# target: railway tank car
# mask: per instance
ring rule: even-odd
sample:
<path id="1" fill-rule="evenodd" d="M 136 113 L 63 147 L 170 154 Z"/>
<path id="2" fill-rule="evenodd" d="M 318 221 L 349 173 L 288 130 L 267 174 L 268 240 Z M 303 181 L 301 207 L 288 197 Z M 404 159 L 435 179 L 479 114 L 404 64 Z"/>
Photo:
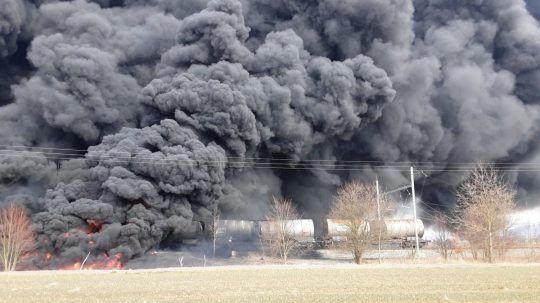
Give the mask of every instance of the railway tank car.
<path id="1" fill-rule="evenodd" d="M 327 219 L 323 227 L 323 239 L 331 239 L 335 241 L 345 241 L 350 229 L 346 220 L 332 219 Z M 364 223 L 359 226 L 359 231 L 370 232 L 370 223 Z"/>
<path id="2" fill-rule="evenodd" d="M 408 238 L 415 237 L 415 219 L 407 219 L 405 220 L 384 220 L 384 228 L 383 232 L 387 238 L 393 239 L 400 238 Z M 417 219 L 416 224 L 418 231 L 418 237 L 422 238 L 424 234 L 424 225 L 422 220 Z"/>
<path id="3" fill-rule="evenodd" d="M 281 228 L 287 230 L 290 235 L 294 239 L 299 242 L 314 242 L 314 224 L 312 220 L 285 220 L 283 221 L 260 221 L 260 233 L 261 237 L 270 237 L 277 234 Z"/>
<path id="4" fill-rule="evenodd" d="M 240 220 L 219 220 L 217 223 L 216 237 L 219 239 L 223 239 L 239 241 L 255 241 L 259 235 L 260 231 L 260 221 Z"/>
<path id="5" fill-rule="evenodd" d="M 415 232 L 415 228 L 418 228 L 418 237 L 423 238 L 425 228 L 422 220 L 418 219 L 417 218 L 415 227 L 415 220 L 411 219 L 385 219 L 381 227 L 381 236 L 384 241 L 389 241 L 398 242 L 401 247 L 410 247 L 414 245 Z M 347 221 L 345 220 L 327 219 L 324 225 L 323 239 L 326 241 L 337 242 L 346 241 L 350 229 Z M 375 229 L 370 226 L 376 226 L 376 224 L 367 222 L 359 226 L 359 231 L 370 232 L 371 230 L 375 231 Z M 422 248 L 428 241 L 422 240 L 419 243 Z"/>
<path id="6" fill-rule="evenodd" d="M 278 233 L 279 229 L 283 227 L 287 229 L 289 233 L 297 242 L 310 242 L 314 241 L 314 225 L 312 220 L 300 220 L 268 221 L 270 220 L 219 220 L 217 223 L 217 227 L 216 238 L 223 240 L 240 242 L 255 241 L 261 238 L 269 237 Z"/>
<path id="7" fill-rule="evenodd" d="M 322 233 L 316 233 L 313 220 L 307 219 L 300 219 L 298 220 L 270 221 L 271 220 L 219 220 L 217 223 L 216 237 L 218 242 L 239 243 L 257 243 L 266 237 L 270 237 L 274 235 L 283 227 L 287 228 L 293 239 L 299 242 L 307 245 L 314 244 L 319 244 L 323 246 L 338 242 L 346 241 L 349 230 L 347 220 L 331 219 L 324 220 Z M 411 219 L 385 219 L 382 227 L 381 234 L 383 241 L 388 242 L 396 243 L 403 247 L 412 247 L 416 244 L 414 240 L 415 234 L 415 221 Z M 416 220 L 416 226 L 420 240 L 420 246 L 424 246 L 428 242 L 421 239 L 423 237 L 425 228 L 422 220 Z M 367 222 L 358 227 L 365 232 L 375 232 L 375 224 Z M 317 234 L 322 236 L 314 237 Z"/>

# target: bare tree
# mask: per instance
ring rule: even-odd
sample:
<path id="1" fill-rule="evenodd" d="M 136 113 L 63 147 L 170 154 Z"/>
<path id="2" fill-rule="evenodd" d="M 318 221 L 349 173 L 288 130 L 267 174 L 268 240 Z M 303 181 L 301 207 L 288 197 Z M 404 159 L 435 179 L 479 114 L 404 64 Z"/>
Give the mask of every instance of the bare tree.
<path id="1" fill-rule="evenodd" d="M 446 262 L 448 258 L 451 245 L 451 235 L 449 227 L 450 220 L 449 220 L 448 216 L 441 212 L 436 212 L 433 217 L 433 220 L 435 232 L 435 236 L 434 243 L 438 248 L 441 255 Z"/>
<path id="2" fill-rule="evenodd" d="M 515 192 L 495 169 L 490 166 L 478 165 L 474 170 L 467 180 L 462 183 L 458 189 L 457 198 L 458 198 L 459 208 L 458 212 L 459 216 L 458 221 L 464 232 L 464 236 L 471 242 L 471 246 L 477 245 L 482 248 L 484 257 L 491 263 L 493 260 L 493 255 L 494 243 L 502 238 L 510 223 L 509 220 L 509 215 L 515 207 Z"/>
<path id="3" fill-rule="evenodd" d="M 269 212 L 266 218 L 267 222 L 261 223 L 262 234 L 261 238 L 268 249 L 271 253 L 278 256 L 283 262 L 287 262 L 288 257 L 296 250 L 299 248 L 299 243 L 294 237 L 294 220 L 298 220 L 300 216 L 296 208 L 293 204 L 291 199 L 273 197 Z"/>
<path id="4" fill-rule="evenodd" d="M 338 219 L 343 222 L 347 229 L 346 236 L 347 240 L 345 243 L 346 247 L 350 250 L 353 255 L 354 260 L 357 264 L 361 263 L 363 253 L 370 242 L 372 234 L 369 222 L 377 220 L 377 196 L 375 184 L 370 184 L 354 181 L 344 185 L 338 189 L 334 197 L 330 213 L 330 217 Z M 379 232 L 373 232 L 375 236 Z M 379 226 L 379 224 L 371 224 Z"/>
<path id="5" fill-rule="evenodd" d="M 12 204 L 1 209 L 0 210 L 0 245 L 1 253 L 0 258 L 3 264 L 5 271 L 14 271 L 21 256 L 25 253 L 30 251 L 33 245 L 33 235 L 30 223 L 27 216 L 25 209 Z"/>
<path id="6" fill-rule="evenodd" d="M 510 221 L 509 222 L 505 227 L 497 236 L 494 240 L 494 245 L 497 249 L 497 254 L 500 259 L 504 259 L 505 256 L 508 249 L 512 247 L 515 243 L 517 236 L 513 233 L 511 232 L 510 228 L 514 222 Z"/>
<path id="7" fill-rule="evenodd" d="M 482 236 L 474 231 L 461 225 L 464 218 L 458 216 L 455 220 L 458 235 L 463 239 L 467 241 L 468 247 L 463 245 L 462 250 L 465 251 L 467 247 L 470 251 L 473 260 L 478 260 L 479 251 L 482 246 Z M 461 244 L 453 243 L 453 246 L 459 245 Z M 459 211 L 455 213 L 460 213 Z"/>
<path id="8" fill-rule="evenodd" d="M 218 206 L 216 204 L 212 210 L 212 211 L 208 229 L 212 242 L 212 256 L 215 257 L 216 253 L 216 243 L 219 235 L 219 231 L 220 227 L 219 224 L 221 213 Z"/>

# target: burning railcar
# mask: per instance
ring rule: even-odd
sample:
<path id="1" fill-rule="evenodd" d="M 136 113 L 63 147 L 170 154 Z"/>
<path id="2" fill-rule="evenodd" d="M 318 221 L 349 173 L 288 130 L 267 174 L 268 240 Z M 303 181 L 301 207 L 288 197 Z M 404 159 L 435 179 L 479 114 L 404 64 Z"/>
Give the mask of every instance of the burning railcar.
<path id="1" fill-rule="evenodd" d="M 283 223 L 289 231 L 289 232 L 295 240 L 306 245 L 314 244 L 327 245 L 331 243 L 346 241 L 349 228 L 345 220 L 327 219 L 322 223 L 323 229 L 321 233 L 316 232 L 313 220 L 309 219 L 298 220 L 288 220 L 283 222 L 264 220 L 220 220 L 217 222 L 216 237 L 220 242 L 236 243 L 257 242 L 263 238 L 274 235 Z M 381 233 L 382 239 L 387 242 L 393 242 L 398 244 L 402 247 L 414 247 L 415 228 L 418 228 L 418 237 L 422 238 L 424 234 L 424 225 L 422 220 L 416 220 L 416 225 L 414 220 L 408 219 L 387 219 L 383 221 Z M 374 224 L 367 222 L 361 226 L 368 232 L 375 229 Z M 420 246 L 423 246 L 428 242 L 421 239 Z"/>

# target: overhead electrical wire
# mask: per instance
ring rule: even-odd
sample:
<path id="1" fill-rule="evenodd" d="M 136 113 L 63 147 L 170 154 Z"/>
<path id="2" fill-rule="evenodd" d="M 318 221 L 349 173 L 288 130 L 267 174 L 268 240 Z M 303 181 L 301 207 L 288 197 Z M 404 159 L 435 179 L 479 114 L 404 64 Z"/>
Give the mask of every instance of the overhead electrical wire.
<path id="1" fill-rule="evenodd" d="M 200 165 L 220 167 L 225 166 L 233 168 L 250 168 L 296 170 L 358 171 L 363 171 L 367 169 L 373 169 L 389 171 L 408 171 L 411 165 L 422 171 L 431 172 L 463 172 L 473 170 L 478 163 L 466 162 L 445 163 L 441 162 L 392 162 L 363 160 L 353 161 L 348 160 L 306 159 L 227 157 L 227 160 L 203 160 L 181 159 L 182 155 L 165 155 L 166 159 L 152 156 L 150 151 L 142 153 L 129 154 L 129 152 L 109 152 L 97 155 L 77 153 L 72 152 L 79 152 L 92 153 L 93 151 L 86 150 L 43 147 L 34 147 L 10 145 L 0 145 L 0 157 L 16 157 L 42 159 L 61 161 L 71 160 L 86 161 L 98 161 L 124 163 L 166 165 L 170 164 L 190 166 Z M 489 165 L 500 171 L 540 172 L 540 163 L 525 162 L 521 163 L 482 163 Z"/>
<path id="2" fill-rule="evenodd" d="M 375 163 L 388 164 L 388 163 L 406 166 L 408 167 L 411 162 L 417 165 L 430 165 L 434 164 L 447 165 L 449 162 L 433 161 L 394 161 L 372 160 L 344 160 L 322 159 L 307 159 L 285 158 L 251 157 L 240 157 L 228 156 L 228 159 L 260 160 L 279 161 L 288 161 L 311 162 L 336 162 L 336 161 L 344 163 L 362 163 L 371 164 Z M 0 150 L 21 151 L 37 150 L 36 152 L 67 155 L 85 156 L 83 154 L 63 153 L 43 152 L 38 150 L 69 151 L 89 153 L 93 150 L 59 148 L 47 147 L 34 147 L 18 145 L 0 145 Z M 540 166 L 540 162 L 494 162 L 490 163 L 486 162 L 482 162 L 483 164 L 490 165 L 508 166 L 517 165 L 531 165 Z M 466 166 L 476 166 L 477 162 L 452 162 L 451 165 Z M 138 153 L 130 154 L 133 156 L 144 154 L 148 154 L 145 152 L 143 153 Z M 15 150 L 20 149 L 29 149 L 27 150 Z"/>
<path id="3" fill-rule="evenodd" d="M 121 160 L 113 158 L 107 159 L 93 159 L 85 157 L 83 158 L 49 157 L 46 156 L 11 154 L 0 153 L 0 157 L 7 157 L 30 158 L 38 159 L 57 160 L 85 161 L 92 162 L 109 162 L 116 163 L 139 164 L 168 165 L 174 164 L 177 166 L 194 166 L 201 165 L 213 167 L 227 166 L 231 168 L 244 168 L 267 169 L 298 170 L 313 170 L 336 171 L 354 171 L 352 170 L 361 171 L 366 169 L 364 168 L 358 168 L 350 167 L 346 168 L 318 167 L 309 166 L 311 167 L 298 166 L 298 164 L 289 167 L 288 164 L 276 165 L 277 164 L 269 165 L 262 165 L 248 162 L 240 163 L 221 162 L 219 163 L 209 163 L 205 161 L 187 160 L 177 160 L 173 159 L 167 160 L 144 161 L 130 160 Z M 406 171 L 406 169 L 397 169 L 383 168 L 387 170 L 400 171 Z M 187 164 L 186 161 L 190 161 Z"/>
<path id="4" fill-rule="evenodd" d="M 339 171 L 364 171 L 367 169 L 373 169 L 389 171 L 409 172 L 409 167 L 401 167 L 386 165 L 381 165 L 374 167 L 362 167 L 351 165 L 336 164 L 318 165 L 311 163 L 275 163 L 239 162 L 213 161 L 182 159 L 166 159 L 148 158 L 144 159 L 132 158 L 127 158 L 119 159 L 115 157 L 102 157 L 98 158 L 84 157 L 75 158 L 71 157 L 57 157 L 34 155 L 8 154 L 0 152 L 0 157 L 7 157 L 28 158 L 65 161 L 69 160 L 76 161 L 120 163 L 145 164 L 164 165 L 174 164 L 177 166 L 198 166 L 203 165 L 213 167 L 227 166 L 233 168 L 256 168 L 273 169 L 296 170 L 316 170 Z M 421 170 L 428 172 L 466 172 L 471 171 L 475 167 L 461 167 L 457 168 L 447 167 L 437 167 L 425 168 Z M 500 171 L 540 172 L 540 168 L 513 167 L 511 168 L 496 168 Z"/>

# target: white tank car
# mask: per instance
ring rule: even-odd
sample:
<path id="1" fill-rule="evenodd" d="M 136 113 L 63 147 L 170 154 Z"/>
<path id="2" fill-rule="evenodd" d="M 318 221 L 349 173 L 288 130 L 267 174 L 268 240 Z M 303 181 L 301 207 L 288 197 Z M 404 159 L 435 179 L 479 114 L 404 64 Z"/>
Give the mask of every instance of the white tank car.
<path id="1" fill-rule="evenodd" d="M 293 238 L 299 242 L 314 242 L 314 225 L 312 220 L 285 220 L 283 221 L 260 221 L 260 233 L 262 237 L 274 235 L 282 228 L 287 228 L 292 235 Z"/>
<path id="2" fill-rule="evenodd" d="M 350 230 L 347 220 L 327 219 L 324 228 L 323 232 L 327 238 L 333 239 L 335 241 L 342 241 L 346 240 L 346 237 Z M 369 223 L 364 223 L 359 227 L 359 231 L 370 232 L 370 227 Z"/>
<path id="3" fill-rule="evenodd" d="M 413 219 L 400 219 L 396 220 L 390 219 L 385 219 L 382 228 L 382 237 L 387 240 L 394 239 L 403 239 L 415 237 L 415 224 Z M 335 241 L 339 241 L 346 240 L 346 237 L 350 230 L 348 222 L 345 220 L 327 219 L 326 221 L 324 233 L 327 239 L 331 239 Z M 424 225 L 422 220 L 417 220 L 418 236 L 423 238 L 424 230 Z M 359 227 L 359 231 L 362 230 L 368 233 L 371 229 L 370 225 L 377 225 L 366 222 Z"/>
<path id="4" fill-rule="evenodd" d="M 218 220 L 217 225 L 216 236 L 221 239 L 233 240 L 236 241 L 245 241 L 256 240 L 259 234 L 260 227 L 259 226 L 259 221 L 241 220 Z"/>
<path id="5" fill-rule="evenodd" d="M 301 220 L 270 221 L 248 220 L 219 220 L 217 224 L 217 231 L 216 235 L 219 240 L 225 240 L 229 242 L 252 242 L 257 243 L 261 237 L 270 236 L 276 234 L 283 223 L 289 230 L 295 240 L 299 242 L 310 243 L 315 241 L 315 230 L 313 221 L 308 219 Z M 397 240 L 401 241 L 402 246 L 409 246 L 410 239 L 415 237 L 415 227 L 414 220 L 408 219 L 399 220 L 385 219 L 382 228 L 382 236 L 384 241 Z M 335 219 L 326 219 L 323 228 L 323 234 L 322 241 L 346 241 L 349 230 L 347 221 Z M 359 229 L 368 232 L 375 232 L 376 224 L 370 224 L 366 222 L 359 227 Z M 424 234 L 424 225 L 422 220 L 417 220 L 418 230 L 418 236 L 421 238 Z"/>
<path id="6" fill-rule="evenodd" d="M 414 219 L 406 219 L 402 220 L 384 220 L 384 227 L 383 231 L 385 238 L 389 239 L 408 238 L 415 237 L 415 223 Z M 419 238 L 423 237 L 424 233 L 424 225 L 422 220 L 418 219 L 416 220 L 418 231 L 418 236 Z"/>

